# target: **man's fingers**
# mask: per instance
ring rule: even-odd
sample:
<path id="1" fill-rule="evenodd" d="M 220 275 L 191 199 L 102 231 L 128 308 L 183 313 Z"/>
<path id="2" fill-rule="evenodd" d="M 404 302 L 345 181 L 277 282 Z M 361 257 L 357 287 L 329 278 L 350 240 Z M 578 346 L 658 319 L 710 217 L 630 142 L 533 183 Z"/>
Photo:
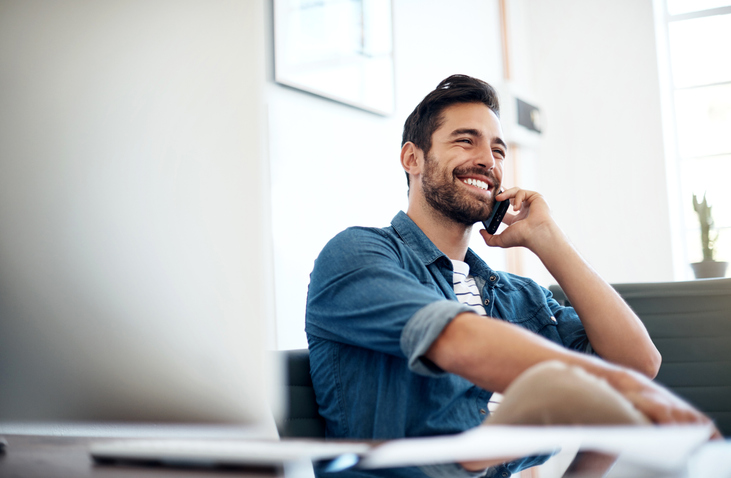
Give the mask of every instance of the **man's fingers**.
<path id="1" fill-rule="evenodd" d="M 510 213 L 505 213 L 504 217 L 502 222 L 503 222 L 508 225 L 512 225 L 515 220 L 517 216 L 517 215 Z"/>
<path id="2" fill-rule="evenodd" d="M 495 235 L 490 234 L 484 229 L 480 229 L 480 233 L 488 246 L 493 247 L 504 247 L 502 243 L 502 239 L 501 239 L 499 234 Z"/>
<path id="3" fill-rule="evenodd" d="M 633 403 L 636 408 L 642 412 L 653 422 L 659 424 L 709 424 L 713 422 L 706 416 L 670 394 L 646 393 L 631 392 L 624 395 Z"/>

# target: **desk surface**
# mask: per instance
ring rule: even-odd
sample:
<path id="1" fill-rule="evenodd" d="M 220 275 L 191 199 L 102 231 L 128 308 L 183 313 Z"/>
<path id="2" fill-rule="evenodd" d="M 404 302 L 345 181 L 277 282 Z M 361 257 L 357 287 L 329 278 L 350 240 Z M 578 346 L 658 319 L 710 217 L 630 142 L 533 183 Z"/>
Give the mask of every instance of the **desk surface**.
<path id="1" fill-rule="evenodd" d="M 4 437 L 8 443 L 6 454 L 0 454 L 0 477 L 29 478 L 67 477 L 80 478 L 93 477 L 116 478 L 139 477 L 143 478 L 154 477 L 219 478 L 236 476 L 251 478 L 293 477 L 312 476 L 312 469 L 304 470 L 288 468 L 285 473 L 280 470 L 209 469 L 176 468 L 110 465 L 96 465 L 89 456 L 88 447 L 89 443 L 121 438 L 72 436 L 8 434 L 4 433 Z M 617 466 L 608 474 L 613 478 L 660 477 L 671 476 L 675 478 L 731 478 L 731 441 L 708 443 L 695 453 L 687 470 L 667 475 L 655 473 L 638 473 L 638 468 Z"/>
<path id="2" fill-rule="evenodd" d="M 101 441 L 106 439 L 82 437 L 22 435 L 3 435 L 8 443 L 7 451 L 0 455 L 0 477 L 77 477 L 81 478 L 90 477 L 118 478 L 135 477 L 153 477 L 220 478 L 230 476 L 238 476 L 254 478 L 284 477 L 282 471 L 268 470 L 217 469 L 181 469 L 157 467 L 106 465 L 96 465 L 88 454 L 88 445 L 93 441 Z"/>

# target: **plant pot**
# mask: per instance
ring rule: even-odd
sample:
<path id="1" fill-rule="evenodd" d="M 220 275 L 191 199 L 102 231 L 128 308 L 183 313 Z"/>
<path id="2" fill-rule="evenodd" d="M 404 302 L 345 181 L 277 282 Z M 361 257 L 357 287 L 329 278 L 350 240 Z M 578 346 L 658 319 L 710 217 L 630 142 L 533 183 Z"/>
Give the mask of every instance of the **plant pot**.
<path id="1" fill-rule="evenodd" d="M 690 264 L 693 270 L 696 279 L 725 277 L 728 262 L 712 261 L 701 261 L 703 262 L 692 263 Z"/>

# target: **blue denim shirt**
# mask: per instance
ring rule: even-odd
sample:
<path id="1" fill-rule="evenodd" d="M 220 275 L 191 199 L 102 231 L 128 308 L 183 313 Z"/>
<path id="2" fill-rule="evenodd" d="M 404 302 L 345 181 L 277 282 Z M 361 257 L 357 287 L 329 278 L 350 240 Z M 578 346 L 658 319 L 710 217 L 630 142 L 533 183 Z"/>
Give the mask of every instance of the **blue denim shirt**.
<path id="1" fill-rule="evenodd" d="M 327 244 L 316 261 L 309 286 L 306 317 L 306 330 L 310 353 L 311 373 L 320 413 L 326 421 L 326 435 L 332 438 L 385 439 L 458 433 L 479 425 L 486 418 L 488 401 L 493 393 L 478 387 L 462 377 L 445 372 L 423 356 L 447 324 L 459 314 L 472 311 L 457 301 L 452 284 L 452 263 L 427 237 L 405 213 L 399 212 L 387 229 L 352 227 L 340 233 Z M 465 259 L 480 289 L 483 303 L 489 316 L 516 324 L 570 349 L 581 351 L 589 350 L 589 343 L 582 324 L 573 309 L 560 306 L 548 291 L 529 279 L 491 269 L 469 249 Z M 504 476 L 537 463 L 525 460 L 498 467 L 496 476 Z"/>

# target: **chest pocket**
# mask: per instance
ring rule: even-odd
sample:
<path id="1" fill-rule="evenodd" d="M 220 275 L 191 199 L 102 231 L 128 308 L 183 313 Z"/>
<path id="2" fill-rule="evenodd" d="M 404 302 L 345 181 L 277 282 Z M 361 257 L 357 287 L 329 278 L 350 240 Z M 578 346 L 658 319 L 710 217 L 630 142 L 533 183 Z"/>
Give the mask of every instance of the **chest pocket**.
<path id="1" fill-rule="evenodd" d="M 560 342 L 560 338 L 557 331 L 557 322 L 545 300 L 545 296 L 541 293 L 536 294 L 532 291 L 523 291 L 523 293 L 497 294 L 494 310 L 496 311 L 495 315 L 504 320 L 524 328 L 547 338 L 551 340 Z"/>

